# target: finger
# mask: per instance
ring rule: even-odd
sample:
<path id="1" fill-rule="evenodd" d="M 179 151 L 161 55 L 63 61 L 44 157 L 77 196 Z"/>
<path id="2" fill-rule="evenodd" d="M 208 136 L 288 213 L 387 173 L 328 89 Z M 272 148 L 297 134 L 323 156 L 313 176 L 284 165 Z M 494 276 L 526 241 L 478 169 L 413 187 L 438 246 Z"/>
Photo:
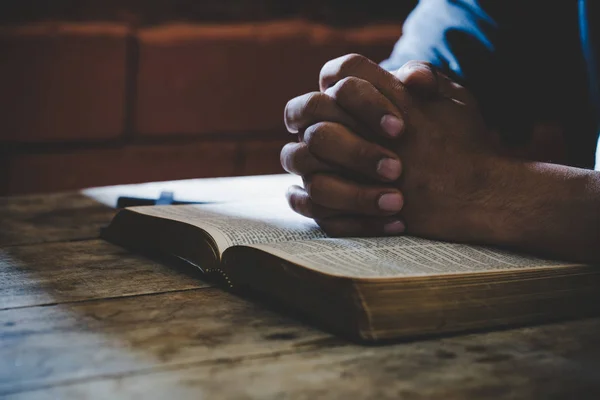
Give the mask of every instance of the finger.
<path id="1" fill-rule="evenodd" d="M 452 80 L 446 75 L 439 71 L 431 63 L 419 61 L 409 61 L 400 68 L 395 74 L 404 84 L 410 90 L 415 92 L 422 96 L 427 97 L 438 96 L 453 99 L 461 103 L 468 105 L 476 105 L 475 99 L 467 89 Z"/>
<path id="2" fill-rule="evenodd" d="M 321 122 L 307 128 L 304 133 L 303 138 L 310 153 L 323 162 L 339 166 L 344 170 L 356 172 L 363 176 L 383 181 L 396 181 L 401 175 L 401 163 L 396 153 L 380 145 L 368 141 L 353 133 L 341 124 L 329 122 Z"/>
<path id="3" fill-rule="evenodd" d="M 287 129 L 291 133 L 297 133 L 315 123 L 326 120 L 343 124 L 356 131 L 360 129 L 356 121 L 349 115 L 337 104 L 333 98 L 321 92 L 311 92 L 295 98 L 289 101 L 286 105 L 284 112 L 284 119 Z"/>
<path id="4" fill-rule="evenodd" d="M 341 211 L 326 208 L 313 203 L 308 194 L 302 187 L 294 185 L 288 189 L 287 196 L 288 202 L 291 208 L 296 212 L 306 217 L 315 219 L 328 235 L 340 237 L 343 236 L 375 236 L 399 234 L 405 232 L 405 226 L 402 220 L 397 218 L 383 217 L 368 217 L 343 215 Z"/>
<path id="5" fill-rule="evenodd" d="M 477 106 L 477 102 L 475 98 L 469 90 L 457 83 L 452 80 L 446 75 L 442 73 L 438 72 L 439 91 L 442 97 L 451 99 L 468 106 L 473 107 Z"/>
<path id="6" fill-rule="evenodd" d="M 413 93 L 423 98 L 429 98 L 438 95 L 438 77 L 435 69 L 432 64 L 426 62 L 416 61 L 409 61 L 394 73 L 397 78 Z"/>
<path id="7" fill-rule="evenodd" d="M 297 213 L 306 217 L 314 219 L 318 219 L 331 218 L 329 217 L 344 215 L 343 211 L 327 208 L 314 203 L 304 188 L 295 185 L 288 188 L 286 195 L 287 201 L 291 208 Z"/>
<path id="8" fill-rule="evenodd" d="M 406 125 L 407 112 L 412 103 L 412 98 L 410 94 L 399 79 L 372 61 L 364 57 L 357 54 L 350 54 L 330 61 L 325 64 L 321 70 L 320 75 L 320 88 L 323 92 L 342 79 L 351 76 L 365 80 L 369 82 L 403 112 L 404 120 Z"/>
<path id="9" fill-rule="evenodd" d="M 348 214 L 389 216 L 397 213 L 403 208 L 403 197 L 399 190 L 394 188 L 363 185 L 341 178 L 335 175 L 323 174 L 316 174 L 309 177 L 305 178 L 305 188 L 311 199 L 315 204 L 332 209 L 344 211 Z"/>
<path id="10" fill-rule="evenodd" d="M 328 236 L 337 237 L 360 237 L 392 235 L 398 235 L 404 233 L 405 226 L 402 220 L 397 218 L 343 216 L 319 220 L 315 220 Z"/>
<path id="11" fill-rule="evenodd" d="M 352 115 L 363 123 L 375 133 L 386 137 L 393 138 L 398 137 L 402 132 L 404 127 L 403 118 L 399 110 L 392 104 L 390 100 L 383 95 L 370 83 L 362 79 L 351 76 L 341 79 L 331 87 L 324 91 L 329 96 L 343 109 L 349 114 Z"/>
<path id="12" fill-rule="evenodd" d="M 339 169 L 323 162 L 318 159 L 309 151 L 308 146 L 305 142 L 293 142 L 285 145 L 282 149 L 280 155 L 280 161 L 282 166 L 287 172 L 298 175 L 310 175 L 319 172 L 335 172 Z"/>

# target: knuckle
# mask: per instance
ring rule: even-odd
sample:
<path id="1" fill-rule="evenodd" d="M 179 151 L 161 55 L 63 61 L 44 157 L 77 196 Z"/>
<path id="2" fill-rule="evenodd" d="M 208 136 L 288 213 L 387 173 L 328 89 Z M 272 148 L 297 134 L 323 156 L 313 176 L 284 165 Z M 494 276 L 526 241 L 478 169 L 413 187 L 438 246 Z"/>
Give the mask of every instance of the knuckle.
<path id="1" fill-rule="evenodd" d="M 319 166 L 314 164 L 314 159 L 309 152 L 306 143 L 291 143 L 288 150 L 281 154 L 281 160 L 282 166 L 287 172 L 303 176 L 313 173 Z"/>
<path id="2" fill-rule="evenodd" d="M 297 143 L 287 143 L 282 149 L 280 153 L 280 162 L 283 168 L 288 172 L 293 173 L 293 160 L 297 151 L 296 147 Z"/>
<path id="3" fill-rule="evenodd" d="M 281 165 L 284 169 L 285 170 L 289 172 L 287 168 L 287 162 L 288 152 L 286 149 L 287 145 L 283 147 L 280 152 L 280 163 Z"/>
<path id="4" fill-rule="evenodd" d="M 357 188 L 354 193 L 353 206 L 358 210 L 368 210 L 373 208 L 373 202 L 370 195 L 368 191 L 363 188 Z"/>
<path id="5" fill-rule="evenodd" d="M 369 60 L 360 54 L 352 53 L 341 57 L 339 65 L 339 73 L 345 76 L 349 73 L 358 69 L 365 64 Z"/>
<path id="6" fill-rule="evenodd" d="M 434 65 L 430 62 L 421 60 L 409 60 L 401 67 L 404 68 L 416 68 L 423 67 L 433 69 Z"/>
<path id="7" fill-rule="evenodd" d="M 291 105 L 289 104 L 293 102 L 291 100 L 286 103 L 286 105 L 284 109 L 284 121 L 286 128 L 289 133 L 297 133 L 297 129 L 294 128 L 291 123 L 290 112 Z"/>
<path id="8" fill-rule="evenodd" d="M 332 66 L 335 61 L 336 60 L 332 60 L 327 62 L 321 67 L 319 74 L 319 85 L 322 91 L 328 87 L 328 83 L 330 78 L 330 72 L 332 68 Z"/>
<path id="9" fill-rule="evenodd" d="M 314 116 L 318 114 L 318 111 L 321 106 L 323 102 L 323 94 L 319 92 L 313 92 L 308 94 L 307 94 L 303 100 L 303 105 L 302 105 L 300 113 L 303 118 L 309 118 Z"/>
<path id="10" fill-rule="evenodd" d="M 436 68 L 431 62 L 427 61 L 416 61 L 417 63 L 433 70 L 437 69 Z"/>
<path id="11" fill-rule="evenodd" d="M 298 131 L 296 120 L 298 104 L 300 97 L 295 97 L 287 102 L 284 111 L 284 122 L 289 133 L 297 133 Z"/>
<path id="12" fill-rule="evenodd" d="M 429 70 L 433 73 L 434 73 L 436 68 L 430 62 L 424 61 L 415 60 L 411 60 L 402 65 L 400 69 L 405 71 L 407 73 L 414 73 L 420 71 Z"/>
<path id="13" fill-rule="evenodd" d="M 287 197 L 290 207 L 297 213 L 305 216 L 310 217 L 310 208 L 308 204 L 309 200 L 305 193 L 299 188 L 294 186 L 288 189 Z"/>
<path id="14" fill-rule="evenodd" d="M 320 87 L 327 87 L 328 80 L 334 82 L 346 76 L 368 62 L 367 58 L 359 54 L 351 53 L 325 63 L 320 72 Z"/>
<path id="15" fill-rule="evenodd" d="M 309 151 L 313 153 L 316 151 L 318 153 L 320 149 L 327 140 L 328 133 L 327 132 L 327 123 L 317 123 L 307 128 L 304 134 L 304 141 L 307 146 Z"/>
<path id="16" fill-rule="evenodd" d="M 287 130 L 291 133 L 298 133 L 299 129 L 304 128 L 306 121 L 310 121 L 318 112 L 324 100 L 323 94 L 319 92 L 312 92 L 296 97 L 288 101 L 284 109 L 284 120 Z"/>
<path id="17" fill-rule="evenodd" d="M 306 190 L 309 196 L 315 203 L 320 204 L 328 198 L 328 194 L 327 187 L 325 180 L 322 175 L 313 175 L 308 181 L 305 185 Z"/>
<path id="18" fill-rule="evenodd" d="M 371 156 L 372 153 L 369 145 L 363 144 L 358 144 L 352 148 L 352 155 L 353 159 L 362 164 L 362 163 L 366 161 L 370 161 L 372 157 Z"/>
<path id="19" fill-rule="evenodd" d="M 294 151 L 290 158 L 290 168 L 298 174 L 303 176 L 314 172 L 315 168 L 312 162 L 312 157 L 309 152 L 306 145 L 301 145 Z"/>
<path id="20" fill-rule="evenodd" d="M 334 98 L 339 100 L 341 98 L 352 98 L 355 96 L 359 95 L 360 88 L 362 83 L 361 79 L 357 78 L 353 76 L 348 76 L 338 81 L 331 89 L 328 93 Z"/>
<path id="21" fill-rule="evenodd" d="M 284 123 L 288 132 L 294 134 L 298 133 L 298 129 L 293 118 L 292 107 L 293 109 L 293 100 L 289 100 L 284 109 Z"/>

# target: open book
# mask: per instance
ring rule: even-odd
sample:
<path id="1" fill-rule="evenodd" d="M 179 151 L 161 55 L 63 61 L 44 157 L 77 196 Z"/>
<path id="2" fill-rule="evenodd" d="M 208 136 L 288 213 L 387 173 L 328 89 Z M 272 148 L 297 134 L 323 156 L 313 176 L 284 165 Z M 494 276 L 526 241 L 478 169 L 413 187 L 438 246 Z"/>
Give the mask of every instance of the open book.
<path id="1" fill-rule="evenodd" d="M 154 206 L 129 208 L 119 211 L 103 235 L 106 239 L 129 248 L 175 255 L 197 266 L 206 273 L 216 276 L 231 289 L 250 290 L 293 308 L 333 331 L 355 338 L 371 341 L 546 321 L 560 318 L 593 315 L 600 309 L 600 268 L 540 259 L 490 248 L 432 241 L 413 237 L 346 238 L 342 239 L 327 238 L 314 222 L 292 212 L 282 200 L 259 203 L 228 203 L 198 206 Z"/>

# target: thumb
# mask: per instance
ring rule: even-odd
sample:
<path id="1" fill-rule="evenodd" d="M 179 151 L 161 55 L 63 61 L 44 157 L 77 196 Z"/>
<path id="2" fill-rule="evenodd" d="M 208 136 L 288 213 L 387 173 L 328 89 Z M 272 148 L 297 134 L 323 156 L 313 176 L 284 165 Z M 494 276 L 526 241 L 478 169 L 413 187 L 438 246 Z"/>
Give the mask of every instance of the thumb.
<path id="1" fill-rule="evenodd" d="M 400 68 L 394 74 L 404 85 L 411 93 L 423 98 L 430 98 L 438 95 L 439 88 L 438 77 L 435 68 L 429 62 L 413 61 L 409 61 Z"/>
<path id="2" fill-rule="evenodd" d="M 395 76 L 414 94 L 423 98 L 431 98 L 436 97 L 448 98 L 470 106 L 476 105 L 476 100 L 467 89 L 452 80 L 446 75 L 439 71 L 431 63 L 418 61 L 409 61 L 396 71 Z"/>

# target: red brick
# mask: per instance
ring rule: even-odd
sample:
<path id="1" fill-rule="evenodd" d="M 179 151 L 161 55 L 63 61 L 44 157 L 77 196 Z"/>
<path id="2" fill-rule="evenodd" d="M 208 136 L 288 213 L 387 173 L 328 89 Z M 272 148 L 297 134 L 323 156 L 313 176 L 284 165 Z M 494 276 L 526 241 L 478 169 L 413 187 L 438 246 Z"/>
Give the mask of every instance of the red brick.
<path id="1" fill-rule="evenodd" d="M 230 176 L 236 173 L 238 162 L 238 146 L 235 142 L 212 141 L 163 145 L 135 145 L 102 149 L 76 150 L 68 152 L 47 154 L 12 155 L 0 161 L 0 165 L 5 165 L 6 182 L 0 184 L 5 194 L 16 194 L 76 189 L 85 187 L 131 183 L 205 177 Z"/>
<path id="2" fill-rule="evenodd" d="M 280 163 L 280 152 L 283 146 L 295 138 L 290 135 L 282 134 L 280 138 L 260 140 L 251 140 L 240 143 L 242 157 L 240 162 L 241 168 L 240 175 L 259 175 L 266 174 L 285 173 Z"/>
<path id="3" fill-rule="evenodd" d="M 70 24 L 47 23 L 26 26 L 0 29 L 0 141 L 32 142 L 37 141 L 102 139 L 118 137 L 123 131 L 124 115 L 126 40 L 127 29 L 123 26 L 110 24 Z"/>
<path id="4" fill-rule="evenodd" d="M 379 62 L 388 55 L 401 32 L 401 24 L 348 29 L 338 29 L 301 21 L 287 21 L 252 24 L 220 25 L 173 25 L 144 29 L 139 32 L 140 56 L 136 114 L 136 130 L 140 135 L 191 134 L 284 130 L 282 119 L 285 103 L 292 97 L 318 88 L 318 74 L 321 67 L 328 60 L 350 52 L 359 52 Z"/>

